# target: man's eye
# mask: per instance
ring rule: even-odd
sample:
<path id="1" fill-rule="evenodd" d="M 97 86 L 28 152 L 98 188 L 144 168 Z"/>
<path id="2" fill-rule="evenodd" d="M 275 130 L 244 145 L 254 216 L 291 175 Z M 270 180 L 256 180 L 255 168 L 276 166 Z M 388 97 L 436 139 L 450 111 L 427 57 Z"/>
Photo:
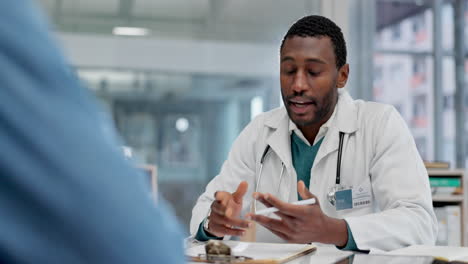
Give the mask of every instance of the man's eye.
<path id="1" fill-rule="evenodd" d="M 320 72 L 310 71 L 308 73 L 313 76 L 316 76 L 320 74 Z"/>
<path id="2" fill-rule="evenodd" d="M 291 70 L 285 70 L 284 73 L 288 75 L 294 74 L 296 71 L 295 69 Z"/>

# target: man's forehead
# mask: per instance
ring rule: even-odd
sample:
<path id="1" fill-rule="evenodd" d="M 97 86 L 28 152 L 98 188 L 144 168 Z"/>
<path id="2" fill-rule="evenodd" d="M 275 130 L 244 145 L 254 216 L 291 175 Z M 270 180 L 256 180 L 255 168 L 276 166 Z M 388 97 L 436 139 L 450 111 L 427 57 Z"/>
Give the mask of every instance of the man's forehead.
<path id="1" fill-rule="evenodd" d="M 333 44 L 329 36 L 323 35 L 309 36 L 305 36 L 295 35 L 289 37 L 285 39 L 282 49 L 282 51 L 290 46 L 307 46 L 314 47 L 316 46 L 327 47 L 333 48 Z"/>
<path id="2" fill-rule="evenodd" d="M 286 39 L 282 48 L 280 52 L 281 60 L 288 56 L 294 57 L 298 55 L 308 57 L 320 58 L 326 60 L 335 60 L 335 55 L 332 42 L 329 36 L 320 35 L 318 36 L 308 36 L 304 37 L 300 36 L 293 36 Z"/>

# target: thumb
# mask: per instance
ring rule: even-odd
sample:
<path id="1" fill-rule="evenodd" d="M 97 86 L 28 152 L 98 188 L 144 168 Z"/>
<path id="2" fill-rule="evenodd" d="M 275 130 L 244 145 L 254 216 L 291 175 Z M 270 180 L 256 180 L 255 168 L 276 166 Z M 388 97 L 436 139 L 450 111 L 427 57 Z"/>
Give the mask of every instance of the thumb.
<path id="1" fill-rule="evenodd" d="M 303 200 L 304 200 L 316 197 L 306 188 L 306 187 L 303 181 L 302 180 L 298 182 L 297 188 L 298 192 Z"/>
<path id="2" fill-rule="evenodd" d="M 246 181 L 242 181 L 238 186 L 236 191 L 232 194 L 233 198 L 234 201 L 239 204 L 240 203 L 242 202 L 242 199 L 246 192 L 248 187 L 248 183 Z"/>

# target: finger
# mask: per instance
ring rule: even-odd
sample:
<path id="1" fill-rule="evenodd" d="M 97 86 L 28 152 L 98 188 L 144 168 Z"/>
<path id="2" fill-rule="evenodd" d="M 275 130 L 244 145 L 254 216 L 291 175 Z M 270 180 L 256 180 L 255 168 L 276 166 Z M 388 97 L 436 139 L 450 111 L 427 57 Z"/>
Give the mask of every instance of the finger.
<path id="1" fill-rule="evenodd" d="M 263 204 L 268 208 L 268 207 L 272 207 L 273 205 L 266 200 L 264 198 L 265 194 L 258 193 L 257 192 L 255 196 L 254 194 L 254 199 L 258 200 L 257 201 L 262 203 Z"/>
<path id="2" fill-rule="evenodd" d="M 213 214 L 214 213 L 224 216 L 226 213 L 226 206 L 224 206 L 221 202 L 217 201 L 214 201 L 211 206 L 211 210 Z"/>
<path id="3" fill-rule="evenodd" d="M 274 213 L 276 214 L 279 216 L 280 216 L 282 224 L 286 227 L 286 230 L 292 230 L 295 232 L 297 231 L 297 222 L 295 218 L 279 213 Z M 287 235 L 290 236 L 293 234 L 289 231 L 285 234 Z"/>
<path id="4" fill-rule="evenodd" d="M 237 218 L 233 218 L 226 217 L 222 218 L 224 225 L 225 225 L 229 227 L 244 228 L 248 228 L 253 224 L 248 221 Z"/>
<path id="5" fill-rule="evenodd" d="M 263 224 L 262 222 L 258 221 L 258 223 L 268 229 L 273 233 L 284 240 L 288 242 L 292 241 L 292 237 L 289 234 L 289 232 L 283 232 L 273 229 L 271 229 L 269 225 Z M 252 217 L 255 215 L 250 213 L 246 216 L 252 219 Z"/>
<path id="6" fill-rule="evenodd" d="M 302 205 L 295 205 L 281 201 L 281 200 L 270 194 L 266 194 L 264 197 L 267 203 L 277 208 L 281 213 L 295 217 L 296 217 L 300 216 L 304 214 L 304 206 Z"/>
<path id="7" fill-rule="evenodd" d="M 252 195 L 253 198 L 257 200 L 262 198 L 266 195 L 264 193 L 258 192 L 254 192 Z"/>
<path id="8" fill-rule="evenodd" d="M 224 191 L 217 191 L 215 194 L 215 200 L 219 202 L 224 206 L 226 206 L 228 202 L 232 197 L 233 196 L 229 193 Z"/>
<path id="9" fill-rule="evenodd" d="M 233 213 L 233 209 L 229 207 L 228 207 L 225 212 L 225 214 L 227 217 L 231 217 Z"/>
<path id="10" fill-rule="evenodd" d="M 238 186 L 236 191 L 232 194 L 232 196 L 235 202 L 238 203 L 238 204 L 242 202 L 242 199 L 245 194 L 246 193 L 248 188 L 248 184 L 246 181 L 242 181 Z"/>
<path id="11" fill-rule="evenodd" d="M 233 218 L 227 217 L 224 215 L 222 215 L 214 213 L 215 214 L 210 214 L 209 219 L 210 219 L 210 223 L 212 222 L 220 225 L 224 225 L 228 227 L 247 228 L 248 228 L 252 225 L 249 221 L 238 218 Z"/>
<path id="12" fill-rule="evenodd" d="M 251 215 L 251 219 L 255 221 L 271 231 L 276 231 L 284 234 L 288 234 L 293 233 L 291 229 L 280 220 L 271 218 L 261 215 Z"/>
<path id="13" fill-rule="evenodd" d="M 228 202 L 227 210 L 226 208 L 225 215 L 228 217 L 232 217 L 234 212 L 233 205 L 229 203 Z"/>
<path id="14" fill-rule="evenodd" d="M 236 236 L 241 236 L 245 234 L 245 230 L 236 228 L 230 228 L 220 224 L 214 223 L 213 223 L 210 221 L 207 231 L 217 236 L 223 236 L 227 235 Z"/>
<path id="15" fill-rule="evenodd" d="M 286 224 L 291 228 L 294 226 L 289 224 L 289 223 L 293 223 L 297 218 L 284 214 L 279 211 L 274 213 L 279 216 L 283 221 Z"/>
<path id="16" fill-rule="evenodd" d="M 316 198 L 315 197 L 306 187 L 303 181 L 301 181 L 303 180 L 299 181 L 297 186 L 298 192 L 302 199 L 304 200 L 312 198 Z"/>

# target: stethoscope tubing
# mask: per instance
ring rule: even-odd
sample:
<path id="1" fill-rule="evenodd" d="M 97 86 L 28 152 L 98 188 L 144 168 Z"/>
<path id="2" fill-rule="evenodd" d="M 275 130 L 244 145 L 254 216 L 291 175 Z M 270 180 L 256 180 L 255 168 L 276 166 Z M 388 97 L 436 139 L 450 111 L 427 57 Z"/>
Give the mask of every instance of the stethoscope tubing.
<path id="1" fill-rule="evenodd" d="M 264 151 L 260 160 L 260 163 L 259 176 L 257 179 L 256 185 L 255 188 L 255 192 L 258 192 L 258 190 L 262 175 L 264 163 L 264 161 L 266 157 L 269 152 L 268 152 L 271 147 L 268 144 Z M 280 174 L 279 183 L 277 189 L 277 194 L 279 194 L 280 189 L 283 176 L 285 167 L 284 163 L 282 163 L 281 173 Z M 253 204 L 254 210 L 255 213 L 257 210 L 257 202 L 255 199 Z"/>

